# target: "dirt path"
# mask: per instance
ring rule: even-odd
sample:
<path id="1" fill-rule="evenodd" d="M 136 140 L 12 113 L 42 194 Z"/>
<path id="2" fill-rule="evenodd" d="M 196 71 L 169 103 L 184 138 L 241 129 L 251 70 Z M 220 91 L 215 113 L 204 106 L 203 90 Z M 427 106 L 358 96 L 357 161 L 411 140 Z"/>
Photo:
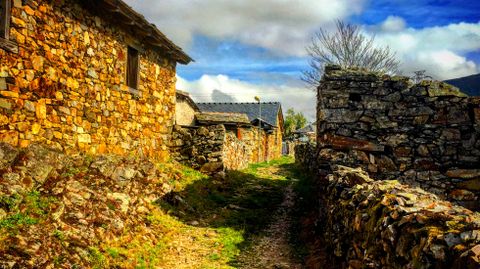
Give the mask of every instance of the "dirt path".
<path id="1" fill-rule="evenodd" d="M 295 204 L 295 192 L 293 191 L 292 182 L 285 188 L 283 201 L 279 207 L 273 214 L 273 221 L 265 230 L 260 237 L 253 239 L 256 241 L 251 248 L 243 253 L 238 259 L 239 268 L 243 268 L 248 269 L 252 268 L 280 269 L 287 268 L 296 269 L 304 268 L 298 258 L 294 254 L 290 241 L 290 234 L 292 223 L 291 213 Z M 274 166 L 259 171 L 259 173 L 272 178 L 280 175 L 285 176 L 287 171 Z"/>
<path id="2" fill-rule="evenodd" d="M 267 163 L 255 164 L 244 170 L 238 171 L 230 171 L 224 179 L 217 179 L 200 175 L 196 172 L 188 171 L 188 175 L 196 177 L 189 182 L 183 181 L 183 185 L 179 186 L 176 191 L 165 197 L 159 204 L 159 211 L 154 222 L 164 227 L 170 236 L 163 237 L 163 245 L 161 259 L 155 268 L 205 268 L 232 269 L 237 268 L 252 269 L 256 268 L 269 269 L 298 269 L 303 268 L 304 253 L 300 251 L 302 246 L 293 238 L 297 236 L 299 221 L 295 204 L 303 194 L 294 192 L 302 181 L 293 178 L 300 178 L 291 158 L 284 158 Z"/>

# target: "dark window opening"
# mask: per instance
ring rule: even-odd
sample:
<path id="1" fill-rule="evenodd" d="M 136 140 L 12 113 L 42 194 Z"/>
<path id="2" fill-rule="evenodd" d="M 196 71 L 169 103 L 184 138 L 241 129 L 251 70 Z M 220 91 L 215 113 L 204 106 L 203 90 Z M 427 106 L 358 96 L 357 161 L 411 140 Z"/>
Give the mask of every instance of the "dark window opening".
<path id="1" fill-rule="evenodd" d="M 127 84 L 130 88 L 137 89 L 138 87 L 139 67 L 139 51 L 131 47 L 128 47 L 127 68 Z"/>
<path id="2" fill-rule="evenodd" d="M 9 39 L 10 17 L 11 5 L 11 0 L 0 0 L 0 38 L 7 39 Z"/>
<path id="3" fill-rule="evenodd" d="M 350 101 L 356 102 L 360 102 L 362 100 L 362 96 L 358 93 L 350 93 L 349 98 Z"/>

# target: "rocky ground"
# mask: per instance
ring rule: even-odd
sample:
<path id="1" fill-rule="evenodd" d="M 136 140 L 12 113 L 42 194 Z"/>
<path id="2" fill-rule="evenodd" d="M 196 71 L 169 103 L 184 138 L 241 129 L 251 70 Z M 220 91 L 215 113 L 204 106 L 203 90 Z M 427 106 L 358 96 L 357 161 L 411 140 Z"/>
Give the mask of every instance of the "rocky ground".
<path id="1" fill-rule="evenodd" d="M 224 175 L 209 177 L 193 170 L 174 163 L 163 164 L 111 155 L 96 157 L 80 155 L 70 157 L 35 144 L 22 151 L 1 143 L 0 155 L 0 268 L 276 268 L 303 268 L 302 261 L 301 242 L 291 238 L 299 238 L 299 225 L 292 216 L 298 198 L 295 193 L 298 185 L 295 174 L 293 160 L 286 158 L 266 164 L 254 165 L 244 171 L 234 171 Z"/>

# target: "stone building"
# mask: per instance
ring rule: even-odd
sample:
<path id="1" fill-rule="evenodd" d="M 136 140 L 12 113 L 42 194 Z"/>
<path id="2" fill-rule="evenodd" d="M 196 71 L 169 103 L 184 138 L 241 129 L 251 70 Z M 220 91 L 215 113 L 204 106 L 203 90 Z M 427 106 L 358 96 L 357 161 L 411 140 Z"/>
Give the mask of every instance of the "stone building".
<path id="1" fill-rule="evenodd" d="M 316 123 L 312 123 L 302 128 L 298 129 L 293 132 L 294 137 L 294 141 L 295 140 L 303 142 L 315 142 L 316 140 Z"/>
<path id="2" fill-rule="evenodd" d="M 260 120 L 254 111 L 258 111 L 258 104 L 233 103 L 199 103 L 200 112 L 194 114 L 194 124 L 186 125 L 177 124 L 174 129 L 170 146 L 173 159 L 206 173 L 213 174 L 226 170 L 236 170 L 246 168 L 248 164 L 270 160 L 280 157 L 282 153 L 283 116 L 280 103 L 263 103 L 262 108 L 264 117 Z M 186 109 L 187 114 L 193 109 Z M 189 122 L 192 116 L 188 116 Z"/>
<path id="3" fill-rule="evenodd" d="M 103 153 L 134 154 L 162 159 L 168 158 L 167 144 L 174 120 L 176 63 L 187 64 L 192 60 L 152 24 L 122 1 L 104 0 L 89 1 L 67 0 L 54 1 L 36 0 L 0 0 L 0 103 L 0 141 L 7 142 L 15 146 L 25 147 L 34 142 L 41 142 L 67 152 L 83 151 L 92 154 Z"/>
<path id="4" fill-rule="evenodd" d="M 283 115 L 280 102 L 265 102 L 263 103 L 199 103 L 197 104 L 202 112 L 236 113 L 246 114 L 250 122 L 253 126 L 261 126 L 260 130 L 254 130 L 255 134 L 255 138 L 258 145 L 252 149 L 252 153 L 250 157 L 250 162 L 268 161 L 280 157 L 282 154 L 283 120 Z"/>
<path id="5" fill-rule="evenodd" d="M 175 125 L 187 126 L 191 126 L 195 125 L 195 115 L 200 111 L 198 107 L 187 92 L 177 90 L 176 93 L 175 121 Z"/>

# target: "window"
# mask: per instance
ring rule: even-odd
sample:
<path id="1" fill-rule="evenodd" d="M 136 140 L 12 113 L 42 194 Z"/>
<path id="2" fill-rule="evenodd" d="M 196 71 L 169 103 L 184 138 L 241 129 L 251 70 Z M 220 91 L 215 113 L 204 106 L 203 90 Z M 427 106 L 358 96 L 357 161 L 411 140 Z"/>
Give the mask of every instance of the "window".
<path id="1" fill-rule="evenodd" d="M 10 40 L 9 41 L 10 35 L 10 30 L 9 32 L 10 27 L 11 7 L 11 0 L 0 0 L 0 49 L 4 49 L 11 52 L 18 53 L 18 45 L 14 42 Z"/>
<path id="2" fill-rule="evenodd" d="M 127 66 L 127 86 L 128 86 L 133 89 L 137 89 L 138 87 L 139 61 L 139 51 L 131 47 L 128 47 Z"/>
<path id="3" fill-rule="evenodd" d="M 9 39 L 9 35 L 10 19 L 11 0 L 0 0 L 0 38 L 7 39 Z"/>

